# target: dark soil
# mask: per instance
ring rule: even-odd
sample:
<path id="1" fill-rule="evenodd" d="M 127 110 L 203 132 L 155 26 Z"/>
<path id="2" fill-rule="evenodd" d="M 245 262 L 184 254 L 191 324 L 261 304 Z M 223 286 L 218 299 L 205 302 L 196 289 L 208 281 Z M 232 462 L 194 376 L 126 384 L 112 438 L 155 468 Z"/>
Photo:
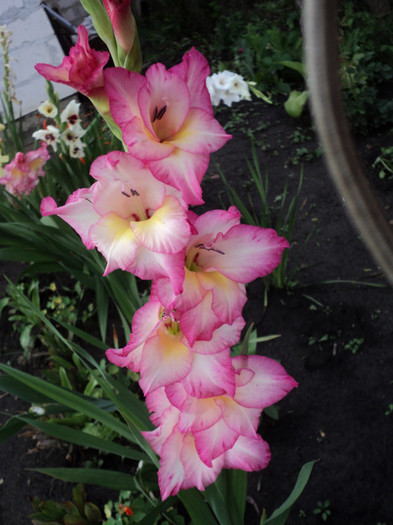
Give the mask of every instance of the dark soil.
<path id="1" fill-rule="evenodd" d="M 327 522 L 333 525 L 393 525 L 393 450 L 392 446 L 393 414 L 386 414 L 393 399 L 393 355 L 391 351 L 393 295 L 384 278 L 347 218 L 323 162 L 318 156 L 317 143 L 307 114 L 299 121 L 287 116 L 283 107 L 244 102 L 232 108 L 218 111 L 217 118 L 227 125 L 234 138 L 213 157 L 204 184 L 205 209 L 228 207 L 228 202 L 215 162 L 242 196 L 255 195 L 245 158 L 251 158 L 251 146 L 248 131 L 253 132 L 261 167 L 268 171 L 271 204 L 288 181 L 290 196 L 296 191 L 300 170 L 299 162 L 304 161 L 304 179 L 299 210 L 290 249 L 290 270 L 299 269 L 293 278 L 299 283 L 288 291 L 270 289 L 265 307 L 263 283 L 259 280 L 248 286 L 249 300 L 244 310 L 247 323 L 254 321 L 259 335 L 280 334 L 279 338 L 260 345 L 257 352 L 278 359 L 300 385 L 279 404 L 279 420 L 263 417 L 261 433 L 271 446 L 272 460 L 266 470 L 249 475 L 249 504 L 247 508 L 247 525 L 257 525 L 264 507 L 269 515 L 289 496 L 302 464 L 317 459 L 307 487 L 292 510 L 288 523 L 294 525 L 324 523 L 320 514 L 313 514 L 319 503 L 328 500 L 330 513 Z M 62 444 L 39 450 L 31 437 L 18 436 L 7 441 L 0 447 L 0 524 L 28 525 L 31 510 L 28 495 L 63 500 L 70 497 L 72 486 L 27 470 L 32 467 L 81 465 L 87 452 L 76 447 L 70 454 L 67 446 Z M 358 140 L 358 153 L 368 170 L 371 185 L 389 212 L 393 197 L 392 180 L 380 180 L 370 167 L 381 147 L 392 141 L 386 133 Z M 1 360 L 16 362 L 17 340 L 3 315 L 1 319 Z M 0 399 L 0 411 L 11 413 L 25 409 L 27 405 L 5 394 Z M 109 491 L 87 486 L 88 499 L 101 505 L 112 496 Z M 1 271 L 14 279 L 13 265 L 1 263 Z M 33 360 L 26 369 L 39 374 L 39 363 Z M 294 133 L 304 135 L 302 142 L 294 143 Z M 105 464 L 111 469 L 111 457 L 106 457 Z M 327 284 L 323 281 L 357 281 Z"/>

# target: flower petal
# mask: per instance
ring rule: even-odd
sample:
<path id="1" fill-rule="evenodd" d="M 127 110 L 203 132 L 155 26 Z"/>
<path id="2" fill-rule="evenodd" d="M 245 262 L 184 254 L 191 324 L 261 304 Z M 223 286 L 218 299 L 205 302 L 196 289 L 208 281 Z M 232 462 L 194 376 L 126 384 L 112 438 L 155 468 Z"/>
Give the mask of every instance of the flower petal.
<path id="1" fill-rule="evenodd" d="M 271 455 L 269 446 L 259 435 L 254 438 L 244 436 L 240 436 L 232 448 L 226 451 L 224 455 L 224 468 L 244 470 L 245 471 L 258 471 L 267 467 L 271 459 Z"/>
<path id="2" fill-rule="evenodd" d="M 109 213 L 99 219 L 99 221 L 91 227 L 91 237 L 98 250 L 103 254 L 107 261 L 107 265 L 104 274 L 105 275 L 118 268 L 125 270 L 133 263 L 138 247 L 128 221 L 113 213 Z"/>
<path id="3" fill-rule="evenodd" d="M 145 85 L 146 79 L 141 75 L 135 72 L 132 72 L 120 67 L 108 68 L 104 71 L 104 85 L 106 93 L 109 99 L 111 113 L 113 118 L 122 130 L 127 123 L 135 117 L 140 117 L 138 101 L 138 93 L 141 87 Z"/>
<path id="4" fill-rule="evenodd" d="M 194 438 L 191 434 L 184 435 L 183 446 L 180 453 L 181 460 L 184 468 L 185 479 L 182 485 L 183 489 L 195 487 L 202 492 L 209 485 L 215 481 L 222 468 L 223 462 L 223 458 L 218 458 L 208 466 L 202 461 L 196 449 Z"/>
<path id="5" fill-rule="evenodd" d="M 185 275 L 184 279 L 183 290 L 181 294 L 175 295 L 169 279 L 158 279 L 154 284 L 154 289 L 162 304 L 168 308 L 175 308 L 181 312 L 192 308 L 201 302 L 206 294 L 206 292 L 199 284 L 198 274 L 185 268 Z"/>
<path id="6" fill-rule="evenodd" d="M 140 385 L 145 395 L 160 387 L 179 381 L 185 377 L 191 369 L 193 356 L 188 347 L 181 343 L 179 339 L 164 332 L 158 329 L 158 334 L 147 341 L 144 347 L 141 362 L 141 374 Z"/>
<path id="7" fill-rule="evenodd" d="M 234 398 L 236 402 L 245 407 L 250 407 L 262 409 L 271 405 L 277 402 L 287 395 L 287 393 L 297 386 L 298 384 L 292 377 L 288 375 L 282 365 L 273 359 L 262 356 L 237 356 L 231 360 L 239 376 L 243 370 L 250 370 L 255 373 L 250 377 L 250 379 L 246 384 L 241 380 L 236 389 L 236 393 Z"/>
<path id="8" fill-rule="evenodd" d="M 234 226 L 240 224 L 241 215 L 239 211 L 235 206 L 231 206 L 228 210 L 211 210 L 199 216 L 192 212 L 189 213 L 189 221 L 195 226 L 197 233 L 190 241 L 190 247 L 204 240 L 205 236 L 212 239 L 216 237 L 220 233 L 224 234 Z"/>
<path id="9" fill-rule="evenodd" d="M 206 290 L 211 290 L 212 294 L 212 310 L 222 323 L 232 324 L 236 318 L 240 317 L 244 306 L 247 300 L 245 285 L 234 281 L 217 271 L 205 272 L 199 271 L 197 274 L 201 286 Z"/>
<path id="10" fill-rule="evenodd" d="M 213 331 L 221 325 L 220 321 L 211 309 L 212 301 L 212 293 L 208 292 L 202 301 L 193 308 L 182 313 L 180 317 L 180 328 L 192 348 L 196 340 L 211 340 L 213 333 Z"/>
<path id="11" fill-rule="evenodd" d="M 181 293 L 184 277 L 184 251 L 174 254 L 155 253 L 142 246 L 140 246 L 136 254 L 135 260 L 127 270 L 133 273 L 142 279 L 157 279 L 165 277 L 169 279 L 173 288 L 175 294 Z"/>
<path id="12" fill-rule="evenodd" d="M 232 397 L 235 393 L 235 374 L 232 365 L 228 348 L 220 352 L 213 354 L 199 354 L 193 353 L 193 361 L 191 369 L 187 376 L 181 381 L 187 393 L 191 396 L 201 398 L 205 398 L 227 394 Z"/>
<path id="13" fill-rule="evenodd" d="M 155 211 L 151 217 L 147 220 L 137 222 L 131 221 L 131 228 L 138 243 L 155 252 L 174 254 L 184 250 L 190 235 L 190 228 L 184 208 L 178 200 L 174 197 L 168 195 L 164 200 L 160 208 Z"/>
<path id="14" fill-rule="evenodd" d="M 213 460 L 221 455 L 225 452 L 233 447 L 239 436 L 239 434 L 228 427 L 223 419 L 220 419 L 212 426 L 200 432 L 194 432 L 194 436 L 196 449 L 202 461 L 208 466 L 212 466 Z"/>
<path id="15" fill-rule="evenodd" d="M 203 340 L 196 340 L 192 348 L 193 353 L 204 354 L 202 355 L 215 354 L 238 343 L 242 329 L 244 328 L 245 322 L 242 317 L 238 317 L 233 323 L 232 325 L 226 324 L 222 324 L 216 329 L 214 331 L 211 339 L 207 341 Z"/>
<path id="16" fill-rule="evenodd" d="M 68 198 L 65 205 L 57 207 L 55 201 L 50 197 L 44 198 L 41 204 L 41 212 L 43 216 L 53 215 L 57 215 L 70 225 L 80 236 L 83 242 L 88 249 L 92 249 L 95 245 L 94 241 L 90 234 L 91 228 L 100 217 L 93 208 L 92 202 L 95 185 L 90 188 L 83 188 L 76 191 Z"/>
<path id="17" fill-rule="evenodd" d="M 175 145 L 171 144 L 168 142 L 160 142 L 160 140 L 151 134 L 144 125 L 141 119 L 137 117 L 135 117 L 123 125 L 123 139 L 130 153 L 137 158 L 146 162 L 163 159 L 169 156 L 175 149 Z"/>
<path id="18" fill-rule="evenodd" d="M 171 68 L 169 71 L 179 76 L 186 82 L 190 92 L 191 99 L 190 103 L 191 107 L 198 107 L 203 109 L 213 115 L 213 110 L 209 93 L 206 87 L 206 79 L 210 74 L 210 69 L 207 61 L 205 57 L 193 47 L 191 50 L 184 55 L 181 63 Z"/>
<path id="19" fill-rule="evenodd" d="M 166 190 L 165 186 L 154 178 L 150 171 L 144 163 L 127 153 L 118 151 L 113 151 L 106 155 L 98 157 L 91 165 L 90 173 L 93 177 L 102 182 L 111 183 L 119 181 L 123 184 L 122 189 L 124 197 L 133 197 L 134 199 L 139 196 L 143 201 L 142 207 L 145 209 L 156 209 L 160 207 L 166 194 Z M 119 210 L 114 207 L 111 211 L 115 211 L 120 215 Z"/>
<path id="20" fill-rule="evenodd" d="M 183 125 L 179 131 L 172 137 L 168 141 L 177 147 L 185 151 L 193 153 L 210 153 L 218 150 L 232 137 L 226 133 L 222 127 L 215 118 L 205 110 L 198 108 L 191 108 L 187 115 Z"/>
<path id="21" fill-rule="evenodd" d="M 233 281 L 244 283 L 250 282 L 258 277 L 262 277 L 273 271 L 280 263 L 283 250 L 289 246 L 288 242 L 282 237 L 278 236 L 274 230 L 247 225 L 235 225 L 224 235 L 218 234 L 213 247 L 199 251 L 198 264 L 203 267 L 205 271 L 217 270 Z"/>
<path id="22" fill-rule="evenodd" d="M 179 430 L 183 433 L 186 432 L 195 432 L 207 429 L 213 425 L 223 416 L 220 408 L 216 402 L 216 399 L 222 399 L 220 398 L 205 398 L 197 399 L 199 398 L 189 396 L 186 399 L 181 409 L 178 425 Z"/>
<path id="23" fill-rule="evenodd" d="M 153 136 L 157 137 L 160 141 L 164 141 L 176 134 L 183 124 L 190 107 L 190 97 L 189 90 L 186 83 L 178 76 L 168 72 L 163 64 L 159 63 L 152 65 L 146 72 L 146 85 L 140 89 L 138 95 L 138 102 L 142 118 L 145 126 Z"/>
<path id="24" fill-rule="evenodd" d="M 158 473 L 158 479 L 161 495 L 161 499 L 164 500 L 171 495 L 176 495 L 183 486 L 185 479 L 185 472 L 182 461 L 181 462 L 179 451 L 182 449 L 184 436 L 175 428 L 173 432 L 162 446 L 161 451 L 160 467 Z"/>
<path id="25" fill-rule="evenodd" d="M 149 169 L 157 179 L 179 190 L 182 195 L 184 200 L 189 204 L 196 205 L 203 204 L 202 193 L 200 185 L 209 163 L 209 154 L 204 154 L 190 153 L 177 148 L 165 158 L 155 161 L 153 160 L 148 162 Z"/>
<path id="26" fill-rule="evenodd" d="M 246 408 L 240 405 L 235 401 L 227 396 L 221 396 L 216 398 L 216 402 L 222 411 L 224 421 L 234 432 L 251 437 L 255 437 L 257 427 L 258 427 L 261 410 L 253 408 Z"/>

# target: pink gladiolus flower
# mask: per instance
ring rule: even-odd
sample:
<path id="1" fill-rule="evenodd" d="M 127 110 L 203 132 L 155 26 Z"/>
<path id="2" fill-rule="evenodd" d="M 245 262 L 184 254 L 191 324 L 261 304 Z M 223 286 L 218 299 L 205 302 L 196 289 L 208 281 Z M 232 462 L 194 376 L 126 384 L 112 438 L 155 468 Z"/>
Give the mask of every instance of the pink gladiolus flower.
<path id="1" fill-rule="evenodd" d="M 240 356 L 232 359 L 235 372 L 236 388 L 233 396 L 223 395 L 202 399 L 188 395 L 182 384 L 175 383 L 165 388 L 158 389 L 147 396 L 146 401 L 150 411 L 153 411 L 152 420 L 158 427 L 153 431 L 143 433 L 152 447 L 161 457 L 159 475 L 159 482 L 162 499 L 174 494 L 180 490 L 194 486 L 202 490 L 216 479 L 222 468 L 231 468 L 249 471 L 259 470 L 266 467 L 270 460 L 269 447 L 256 432 L 262 410 L 281 399 L 297 385 L 296 381 L 287 374 L 282 366 L 274 360 L 260 356 Z"/>
<path id="2" fill-rule="evenodd" d="M 131 50 L 134 41 L 135 31 L 134 18 L 132 14 L 130 5 L 132 1 L 128 0 L 103 0 L 105 8 L 111 21 L 115 36 L 122 49 L 127 53 Z"/>
<path id="3" fill-rule="evenodd" d="M 100 52 L 90 48 L 88 37 L 88 32 L 84 26 L 79 26 L 77 44 L 70 49 L 69 56 L 64 57 L 61 65 L 56 67 L 48 64 L 39 63 L 35 65 L 35 69 L 48 80 L 63 83 L 81 92 L 93 100 L 104 105 L 107 98 L 105 94 L 104 87 L 103 69 L 109 59 L 109 52 L 106 51 Z"/>
<path id="4" fill-rule="evenodd" d="M 28 195 L 39 182 L 39 178 L 45 175 L 43 167 L 50 156 L 47 150 L 47 145 L 43 144 L 38 150 L 30 151 L 25 154 L 18 152 L 11 162 L 4 166 L 3 175 L 0 179 L 0 184 L 4 185 L 7 191 L 12 194 L 18 196 L 23 194 Z"/>
<path id="5" fill-rule="evenodd" d="M 109 360 L 118 366 L 125 366 L 136 372 L 140 372 L 140 385 L 145 395 L 161 387 L 180 382 L 188 394 L 198 397 L 205 398 L 213 395 L 234 394 L 235 384 L 235 378 L 229 352 L 230 346 L 236 344 L 239 339 L 241 331 L 244 326 L 244 320 L 240 317 L 231 325 L 222 325 L 213 332 L 209 341 L 204 340 L 203 331 L 198 335 L 192 347 L 181 330 L 181 319 L 176 311 L 169 311 L 164 308 L 153 293 L 148 302 L 134 314 L 130 339 L 127 345 L 122 349 L 109 349 L 106 354 Z"/>
<path id="6" fill-rule="evenodd" d="M 81 237 L 87 248 L 97 247 L 107 260 L 107 266 L 104 275 L 118 268 L 133 273 L 143 279 L 153 279 L 164 275 L 172 281 L 175 290 L 181 291 L 184 274 L 184 250 L 190 234 L 190 227 L 184 205 L 174 196 L 171 187 L 167 193 L 167 187 L 155 179 L 143 163 L 124 152 L 112 152 L 96 159 L 91 166 L 91 175 L 98 181 L 89 188 L 82 188 L 71 195 L 64 206 L 58 207 L 52 198 L 48 197 L 42 201 L 41 210 L 43 215 L 58 215 L 74 228 Z"/>
<path id="7" fill-rule="evenodd" d="M 198 328 L 198 320 L 205 314 L 207 305 L 211 305 L 210 312 L 206 317 L 205 334 L 209 333 L 222 323 L 232 324 L 233 320 L 239 317 L 246 301 L 245 284 L 270 273 L 280 262 L 283 250 L 289 246 L 288 242 L 273 230 L 240 224 L 240 213 L 233 205 L 228 211 L 218 210 L 210 211 L 198 217 L 194 212 L 189 212 L 190 221 L 196 233 L 192 234 L 187 244 L 185 278 L 182 294 L 175 296 L 168 280 L 162 278 L 155 283 L 155 289 L 159 299 L 166 308 L 173 308 L 182 313 L 182 330 L 192 342 L 194 333 Z"/>
<path id="8" fill-rule="evenodd" d="M 208 166 L 210 153 L 222 147 L 230 137 L 213 117 L 210 99 L 205 82 L 209 72 L 209 67 L 204 57 L 194 48 L 183 57 L 182 63 L 168 70 L 160 62 L 147 69 L 146 76 L 120 68 L 114 68 L 104 71 L 105 87 L 109 100 L 112 116 L 121 129 L 124 141 L 132 155 L 146 163 L 153 174 L 157 179 L 176 188 L 182 192 L 184 200 L 189 204 L 203 204 L 200 182 Z"/>

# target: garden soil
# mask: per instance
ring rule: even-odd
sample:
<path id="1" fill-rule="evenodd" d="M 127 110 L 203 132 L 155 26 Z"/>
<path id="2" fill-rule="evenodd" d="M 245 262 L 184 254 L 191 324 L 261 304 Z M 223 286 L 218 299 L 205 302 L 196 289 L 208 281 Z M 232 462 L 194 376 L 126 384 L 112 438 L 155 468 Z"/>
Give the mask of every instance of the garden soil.
<path id="1" fill-rule="evenodd" d="M 288 185 L 288 199 L 295 194 L 302 168 L 304 177 L 289 255 L 289 288 L 284 290 L 270 288 L 266 297 L 262 279 L 247 286 L 249 300 L 244 311 L 247 324 L 254 322 L 259 336 L 278 334 L 278 338 L 259 344 L 256 352 L 279 360 L 300 385 L 279 403 L 278 417 L 263 416 L 260 428 L 261 435 L 270 444 L 272 456 L 269 466 L 263 471 L 250 474 L 246 515 L 246 525 L 257 525 L 264 507 L 269 516 L 290 494 L 302 465 L 316 459 L 308 485 L 293 508 L 288 521 L 289 525 L 316 525 L 325 522 L 334 525 L 393 525 L 393 409 L 393 353 L 392 344 L 393 322 L 393 292 L 345 214 L 345 205 L 337 194 L 327 172 L 308 115 L 296 120 L 287 116 L 282 106 L 243 102 L 232 108 L 220 108 L 216 115 L 234 137 L 223 149 L 213 155 L 203 185 L 205 204 L 197 213 L 230 204 L 219 174 L 220 169 L 243 199 L 251 199 L 256 210 L 261 208 L 251 178 L 246 159 L 251 159 L 251 132 L 261 168 L 269 176 L 269 200 L 277 209 L 284 186 Z M 84 461 L 94 459 L 89 451 L 57 442 L 40 443 L 31 432 L 12 438 L 0 446 L 0 525 L 24 525 L 30 523 L 28 516 L 32 511 L 29 496 L 64 500 L 71 497 L 71 485 L 29 470 L 36 467 L 84 466 Z M 371 166 L 381 147 L 391 143 L 391 136 L 383 132 L 372 137 L 356 139 L 358 154 L 367 171 L 371 186 L 392 218 L 393 180 L 379 178 L 376 170 Z M 35 357 L 28 363 L 18 363 L 18 339 L 3 312 L 1 319 L 0 359 L 38 375 L 43 358 Z M 27 404 L 5 394 L 0 396 L 1 421 L 5 421 L 8 414 L 26 410 Z M 116 493 L 86 484 L 88 500 L 101 506 Z M 114 463 L 113 458 L 105 455 L 103 467 L 130 471 L 131 465 Z M 14 264 L 0 262 L 1 273 L 15 279 L 18 269 Z"/>

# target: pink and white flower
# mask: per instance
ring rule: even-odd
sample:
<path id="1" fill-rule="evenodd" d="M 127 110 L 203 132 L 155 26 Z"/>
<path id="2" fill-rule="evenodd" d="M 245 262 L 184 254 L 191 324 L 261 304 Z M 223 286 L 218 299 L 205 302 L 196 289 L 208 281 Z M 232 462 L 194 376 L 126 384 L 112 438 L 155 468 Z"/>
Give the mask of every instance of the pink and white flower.
<path id="1" fill-rule="evenodd" d="M 133 273 L 143 279 L 153 279 L 164 276 L 169 278 L 175 290 L 181 291 L 184 274 L 184 250 L 190 234 L 190 227 L 184 206 L 163 183 L 158 182 L 143 163 L 124 152 L 112 152 L 96 159 L 91 166 L 91 175 L 98 181 L 90 187 L 78 190 L 71 195 L 64 206 L 58 207 L 51 197 L 44 198 L 41 205 L 42 215 L 58 215 L 74 228 L 88 249 L 95 247 L 106 257 L 107 263 L 104 275 L 118 268 Z"/>
<path id="2" fill-rule="evenodd" d="M 233 396 L 223 395 L 202 399 L 188 395 L 181 383 L 175 383 L 165 388 L 161 388 L 146 397 L 148 408 L 153 411 L 152 420 L 157 427 L 154 431 L 142 433 L 160 457 L 159 483 L 162 499 L 174 494 L 181 490 L 195 485 L 201 491 L 216 479 L 222 468 L 231 468 L 249 471 L 258 470 L 266 467 L 270 460 L 270 449 L 257 432 L 261 410 L 281 399 L 297 385 L 280 364 L 269 358 L 258 356 L 240 356 L 232 359 L 235 372 L 236 388 Z"/>
<path id="3" fill-rule="evenodd" d="M 233 320 L 239 317 L 246 301 L 245 284 L 270 273 L 280 262 L 283 250 L 289 246 L 288 242 L 273 230 L 247 225 L 240 224 L 240 213 L 233 205 L 228 211 L 218 210 L 210 211 L 198 217 L 195 213 L 189 211 L 189 218 L 195 232 L 191 236 L 187 244 L 185 277 L 182 294 L 175 296 L 168 280 L 160 279 L 155 284 L 155 290 L 162 304 L 169 308 L 174 308 L 182 313 L 183 331 L 193 340 L 193 333 L 197 328 L 198 319 L 206 319 L 205 334 L 210 333 L 222 323 L 232 324 Z"/>
<path id="4" fill-rule="evenodd" d="M 146 72 L 145 76 L 120 68 L 113 68 L 105 71 L 105 88 L 109 99 L 112 116 L 121 129 L 124 141 L 132 155 L 145 162 L 155 177 L 159 180 L 176 188 L 182 192 L 184 200 L 189 204 L 203 204 L 200 184 L 209 162 L 210 153 L 222 147 L 230 137 L 213 117 L 210 97 L 205 83 L 209 70 L 207 60 L 194 48 L 183 57 L 182 63 L 168 70 L 160 63 L 152 65 Z"/>
<path id="5" fill-rule="evenodd" d="M 228 394 L 233 395 L 235 387 L 235 377 L 229 354 L 230 346 L 236 344 L 239 339 L 241 331 L 244 326 L 244 321 L 241 317 L 235 320 L 232 325 L 222 325 L 213 332 L 209 341 L 204 340 L 203 332 L 198 333 L 195 341 L 190 345 L 185 334 L 181 331 L 181 316 L 175 311 L 169 311 L 164 308 L 153 293 L 148 302 L 133 315 L 132 331 L 128 344 L 123 349 L 109 349 L 106 354 L 109 360 L 120 367 L 126 366 L 135 372 L 140 372 L 140 386 L 146 395 L 161 387 L 180 382 L 187 393 L 200 398 L 205 398 L 214 395 Z"/>
<path id="6" fill-rule="evenodd" d="M 83 26 L 78 26 L 78 39 L 76 45 L 71 48 L 68 56 L 64 57 L 61 65 L 56 67 L 48 64 L 41 63 L 35 64 L 35 69 L 48 80 L 65 84 L 79 91 L 92 99 L 100 111 L 107 103 L 107 98 L 105 94 L 104 87 L 103 69 L 109 59 L 110 55 L 108 51 L 96 51 L 90 48 L 87 29 Z"/>
<path id="7" fill-rule="evenodd" d="M 7 191 L 12 194 L 18 196 L 23 194 L 28 195 L 39 182 L 39 177 L 43 177 L 45 174 L 43 167 L 46 162 L 50 157 L 45 143 L 39 149 L 27 152 L 26 154 L 19 152 L 15 155 L 14 159 L 3 168 L 3 174 L 0 178 L 0 184 L 4 185 Z"/>

